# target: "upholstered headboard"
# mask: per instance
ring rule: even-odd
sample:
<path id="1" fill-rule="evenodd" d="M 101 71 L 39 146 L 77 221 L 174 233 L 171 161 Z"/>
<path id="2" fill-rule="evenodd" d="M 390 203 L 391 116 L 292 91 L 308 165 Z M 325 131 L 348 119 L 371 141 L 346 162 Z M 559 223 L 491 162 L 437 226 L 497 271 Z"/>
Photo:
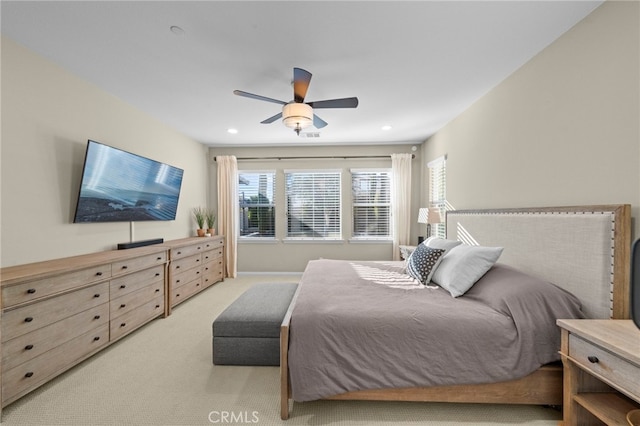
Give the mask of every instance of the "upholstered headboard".
<path id="1" fill-rule="evenodd" d="M 499 261 L 551 282 L 571 292 L 581 300 L 585 314 L 590 318 L 629 318 L 629 266 L 631 239 L 631 226 L 630 205 L 616 205 L 513 209 L 477 210 L 461 210 L 449 211 L 446 216 L 447 238 L 460 240 L 467 244 L 487 246 L 502 246 L 504 250 Z"/>

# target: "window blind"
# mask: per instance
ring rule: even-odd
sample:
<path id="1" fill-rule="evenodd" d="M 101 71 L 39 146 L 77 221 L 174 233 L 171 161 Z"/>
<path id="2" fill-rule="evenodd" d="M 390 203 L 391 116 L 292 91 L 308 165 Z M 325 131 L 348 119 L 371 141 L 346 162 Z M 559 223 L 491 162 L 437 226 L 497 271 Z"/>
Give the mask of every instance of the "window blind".
<path id="1" fill-rule="evenodd" d="M 390 170 L 360 170 L 354 169 L 351 172 L 352 182 L 353 224 L 352 236 L 355 238 L 387 238 L 391 236 L 391 227 L 390 223 L 391 215 L 391 206 L 390 199 L 391 185 Z"/>
<path id="2" fill-rule="evenodd" d="M 337 239 L 341 238 L 341 171 L 323 171 L 319 172 L 299 171 L 285 171 L 285 187 L 287 218 L 287 231 L 286 236 L 290 238 Z"/>
<path id="3" fill-rule="evenodd" d="M 258 172 L 238 171 L 238 178 L 239 210 L 239 233 L 241 238 L 275 238 L 275 204 L 274 200 L 275 180 L 275 172 L 271 171 L 265 172 Z"/>
<path id="4" fill-rule="evenodd" d="M 428 163 L 427 166 L 429 170 L 429 199 L 430 205 L 440 209 L 441 218 L 444 218 L 447 204 L 446 199 L 446 156 L 442 156 Z M 431 225 L 431 235 L 432 235 L 444 238 L 446 234 L 446 225 L 445 223 Z"/>

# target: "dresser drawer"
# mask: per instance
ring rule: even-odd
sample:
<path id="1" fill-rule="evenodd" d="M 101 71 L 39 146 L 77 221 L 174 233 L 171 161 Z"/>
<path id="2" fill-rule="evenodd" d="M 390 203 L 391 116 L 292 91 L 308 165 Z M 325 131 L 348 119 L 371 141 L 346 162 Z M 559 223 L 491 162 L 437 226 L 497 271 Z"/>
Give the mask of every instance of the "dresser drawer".
<path id="1" fill-rule="evenodd" d="M 569 337 L 569 357 L 580 366 L 591 374 L 595 375 L 614 387 L 623 392 L 632 396 L 636 399 L 640 399 L 640 366 L 631 363 L 607 351 L 602 348 L 571 333 Z"/>
<path id="2" fill-rule="evenodd" d="M 172 262 L 176 260 L 202 253 L 205 249 L 204 248 L 204 244 L 199 243 L 176 248 L 172 248 L 170 254 Z"/>
<path id="3" fill-rule="evenodd" d="M 112 319 L 129 312 L 144 304 L 150 300 L 157 298 L 159 296 L 164 296 L 164 282 L 157 282 L 117 298 L 110 301 L 110 318 Z"/>
<path id="4" fill-rule="evenodd" d="M 170 271 L 175 274 L 193 268 L 201 266 L 201 254 L 197 254 L 188 257 L 182 258 L 178 260 L 172 261 L 170 264 Z"/>
<path id="5" fill-rule="evenodd" d="M 178 273 L 172 274 L 170 281 L 170 288 L 176 288 L 186 284 L 190 282 L 200 278 L 202 274 L 201 268 L 199 266 L 198 268 L 194 268 Z"/>
<path id="6" fill-rule="evenodd" d="M 222 260 L 218 259 L 208 263 L 204 265 L 202 273 L 203 286 L 207 287 L 217 282 L 222 281 L 223 277 L 223 269 Z"/>
<path id="7" fill-rule="evenodd" d="M 134 330 L 148 321 L 161 315 L 164 313 L 164 296 L 160 296 L 129 312 L 110 321 L 110 340 L 112 341 L 117 339 Z"/>
<path id="8" fill-rule="evenodd" d="M 142 256 L 112 263 L 112 275 L 117 276 L 134 271 L 148 268 L 157 265 L 161 265 L 166 263 L 166 250 L 149 255 Z"/>
<path id="9" fill-rule="evenodd" d="M 105 282 L 66 294 L 50 298 L 37 303 L 2 312 L 2 342 L 6 341 L 48 325 L 78 313 L 109 301 L 109 283 Z"/>
<path id="10" fill-rule="evenodd" d="M 198 279 L 187 283 L 177 288 L 172 289 L 171 294 L 171 306 L 175 305 L 185 300 L 194 294 L 203 289 L 203 287 L 201 279 Z"/>
<path id="11" fill-rule="evenodd" d="M 6 371 L 43 354 L 78 335 L 83 334 L 101 325 L 109 322 L 109 305 L 105 303 L 47 326 L 36 330 L 3 343 L 2 348 L 2 370 Z"/>
<path id="12" fill-rule="evenodd" d="M 203 250 L 208 251 L 206 250 L 218 249 L 223 247 L 224 245 L 224 239 L 222 238 L 213 238 L 211 239 L 207 239 L 203 244 Z"/>
<path id="13" fill-rule="evenodd" d="M 2 372 L 2 399 L 4 405 L 42 384 L 80 360 L 87 355 L 99 349 L 109 341 L 109 327 L 107 323 L 95 329 L 81 335 L 35 358 L 12 369 Z"/>
<path id="14" fill-rule="evenodd" d="M 47 278 L 36 280 L 2 288 L 2 307 L 6 308 L 32 301 L 76 288 L 109 279 L 111 275 L 111 265 L 107 264 L 58 275 L 54 275 Z"/>
<path id="15" fill-rule="evenodd" d="M 110 282 L 110 297 L 113 299 L 137 290 L 154 282 L 164 281 L 164 265 L 160 265 L 124 276 L 112 279 Z"/>
<path id="16" fill-rule="evenodd" d="M 224 248 L 220 247 L 219 248 L 204 252 L 202 255 L 202 259 L 203 263 L 207 263 L 213 260 L 217 259 L 221 259 L 223 256 L 223 249 Z"/>

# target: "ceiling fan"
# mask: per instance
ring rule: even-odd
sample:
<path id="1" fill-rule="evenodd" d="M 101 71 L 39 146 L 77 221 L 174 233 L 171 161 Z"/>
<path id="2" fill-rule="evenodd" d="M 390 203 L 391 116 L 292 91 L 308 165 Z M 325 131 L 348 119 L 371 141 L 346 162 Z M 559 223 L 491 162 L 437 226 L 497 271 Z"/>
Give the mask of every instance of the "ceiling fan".
<path id="1" fill-rule="evenodd" d="M 234 90 L 234 94 L 241 96 L 283 105 L 281 112 L 273 116 L 262 121 L 261 124 L 268 124 L 282 118 L 285 126 L 293 129 L 299 135 L 301 130 L 313 124 L 318 129 L 325 127 L 328 123 L 323 120 L 313 113 L 313 108 L 355 108 L 359 105 L 357 97 L 344 98 L 310 102 L 304 102 L 312 75 L 310 72 L 300 68 L 293 68 L 293 81 L 294 101 L 287 102 L 238 90 Z"/>

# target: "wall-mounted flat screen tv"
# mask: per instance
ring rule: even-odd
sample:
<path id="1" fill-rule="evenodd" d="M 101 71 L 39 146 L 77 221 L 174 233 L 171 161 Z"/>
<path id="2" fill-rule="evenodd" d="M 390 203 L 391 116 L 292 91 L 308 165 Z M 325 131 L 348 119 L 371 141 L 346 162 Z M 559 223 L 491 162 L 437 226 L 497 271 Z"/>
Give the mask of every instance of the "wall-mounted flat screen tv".
<path id="1" fill-rule="evenodd" d="M 88 140 L 78 200 L 74 219 L 74 223 L 99 222 L 175 220 L 183 174 L 183 170 L 172 166 L 93 141 Z"/>

